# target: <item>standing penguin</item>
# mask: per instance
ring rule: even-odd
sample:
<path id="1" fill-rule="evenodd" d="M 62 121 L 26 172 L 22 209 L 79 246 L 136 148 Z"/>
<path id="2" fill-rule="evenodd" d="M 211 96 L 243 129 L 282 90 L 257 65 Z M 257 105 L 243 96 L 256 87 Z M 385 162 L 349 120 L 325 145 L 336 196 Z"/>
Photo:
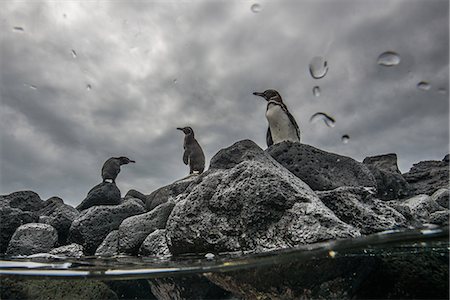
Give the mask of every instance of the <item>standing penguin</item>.
<path id="1" fill-rule="evenodd" d="M 258 92 L 254 92 L 253 94 L 264 98 L 268 102 L 266 111 L 266 115 L 269 125 L 266 137 L 267 145 L 270 146 L 285 141 L 300 142 L 300 130 L 294 118 L 289 112 L 280 95 L 276 90 L 268 89 L 262 93 Z"/>
<path id="2" fill-rule="evenodd" d="M 135 163 L 135 161 L 128 159 L 130 158 L 124 157 L 110 157 L 104 164 L 101 171 L 102 175 L 103 181 L 104 182 L 109 179 L 114 183 L 116 178 L 120 171 L 120 166 L 123 165 L 130 163 Z"/>
<path id="3" fill-rule="evenodd" d="M 177 128 L 177 129 L 183 131 L 185 135 L 184 142 L 184 149 L 183 160 L 184 164 L 189 165 L 190 169 L 190 174 L 195 172 L 200 174 L 203 172 L 205 165 L 205 157 L 202 148 L 194 137 L 194 132 L 191 127 Z"/>

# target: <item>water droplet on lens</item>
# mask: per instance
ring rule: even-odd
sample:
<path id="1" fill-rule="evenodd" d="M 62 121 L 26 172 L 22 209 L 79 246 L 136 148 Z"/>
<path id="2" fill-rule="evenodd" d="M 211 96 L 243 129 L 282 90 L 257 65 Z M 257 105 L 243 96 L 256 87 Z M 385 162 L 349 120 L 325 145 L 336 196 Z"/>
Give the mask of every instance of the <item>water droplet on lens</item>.
<path id="1" fill-rule="evenodd" d="M 71 53 L 72 53 L 73 58 L 76 58 L 77 56 L 77 55 L 76 51 L 72 49 Z"/>
<path id="2" fill-rule="evenodd" d="M 65 14 L 63 14 L 63 18 L 67 18 L 67 15 Z"/>
<path id="3" fill-rule="evenodd" d="M 205 253 L 205 258 L 208 259 L 214 259 L 215 255 L 212 253 L 207 253 L 206 255 Z"/>
<path id="4" fill-rule="evenodd" d="M 377 64 L 388 67 L 394 66 L 399 64 L 401 60 L 400 56 L 395 52 L 391 51 L 386 51 L 379 56 L 377 60 Z"/>
<path id="5" fill-rule="evenodd" d="M 177 84 L 177 79 L 175 79 L 177 78 L 173 79 L 173 83 L 176 84 Z"/>
<path id="6" fill-rule="evenodd" d="M 313 89 L 313 92 L 314 96 L 319 97 L 321 92 L 320 88 L 319 86 L 315 86 Z"/>
<path id="7" fill-rule="evenodd" d="M 336 122 L 335 119 L 325 113 L 321 112 L 320 112 L 313 114 L 310 119 L 310 123 L 319 119 L 324 121 L 325 124 L 329 127 L 334 127 Z"/>
<path id="8" fill-rule="evenodd" d="M 444 88 L 439 88 L 438 91 L 438 93 L 442 94 L 446 94 L 447 92 L 448 91 Z"/>
<path id="9" fill-rule="evenodd" d="M 17 27 L 13 27 L 13 28 L 15 31 L 19 31 L 24 32 L 24 28 L 23 27 L 15 26 Z"/>
<path id="10" fill-rule="evenodd" d="M 342 136 L 341 139 L 344 144 L 347 144 L 348 143 L 350 139 L 349 135 L 346 134 Z"/>
<path id="11" fill-rule="evenodd" d="M 419 89 L 427 91 L 431 88 L 431 86 L 428 82 L 424 81 L 422 81 L 418 83 L 417 86 Z"/>
<path id="12" fill-rule="evenodd" d="M 317 56 L 311 59 L 309 66 L 309 70 L 311 75 L 314 79 L 320 79 L 324 77 L 327 74 L 328 70 L 328 63 L 323 57 Z"/>
<path id="13" fill-rule="evenodd" d="M 259 13 L 261 10 L 261 5 L 257 3 L 253 4 L 251 7 L 251 11 L 254 13 Z"/>
<path id="14" fill-rule="evenodd" d="M 31 84 L 25 83 L 24 82 L 24 86 L 25 86 L 31 89 L 36 90 L 37 90 L 37 86 Z"/>
<path id="15" fill-rule="evenodd" d="M 86 88 L 89 92 L 92 88 L 93 87 L 89 84 L 88 85 L 87 83 Z"/>

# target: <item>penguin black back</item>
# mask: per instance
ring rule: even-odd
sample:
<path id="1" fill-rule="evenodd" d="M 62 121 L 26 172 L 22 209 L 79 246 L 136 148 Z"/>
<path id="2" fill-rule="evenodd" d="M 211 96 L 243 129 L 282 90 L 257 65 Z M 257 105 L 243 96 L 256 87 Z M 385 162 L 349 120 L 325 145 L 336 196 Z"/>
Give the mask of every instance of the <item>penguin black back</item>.
<path id="1" fill-rule="evenodd" d="M 183 131 L 185 135 L 183 148 L 184 146 L 183 160 L 184 164 L 189 165 L 190 169 L 190 174 L 197 172 L 200 174 L 204 171 L 205 165 L 205 157 L 203 151 L 201 147 L 195 138 L 193 129 L 190 127 L 185 127 L 176 129 Z"/>
<path id="2" fill-rule="evenodd" d="M 123 157 L 112 157 L 107 160 L 103 165 L 101 173 L 102 173 L 102 178 L 104 183 L 107 180 L 111 180 L 114 184 L 116 179 L 120 171 L 120 166 L 126 164 L 131 163 L 135 163 L 135 161 L 128 159 L 130 158 L 125 157 L 121 156 Z"/>

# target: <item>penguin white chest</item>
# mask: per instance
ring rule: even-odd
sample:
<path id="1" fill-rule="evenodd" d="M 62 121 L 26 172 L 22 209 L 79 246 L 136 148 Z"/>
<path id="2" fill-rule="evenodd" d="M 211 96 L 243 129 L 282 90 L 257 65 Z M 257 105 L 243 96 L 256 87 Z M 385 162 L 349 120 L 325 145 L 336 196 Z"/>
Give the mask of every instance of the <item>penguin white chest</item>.
<path id="1" fill-rule="evenodd" d="M 299 142 L 299 140 L 295 126 L 293 125 L 288 116 L 280 105 L 270 104 L 266 112 L 266 117 L 268 121 L 272 137 L 273 142 L 274 144 L 289 140 L 295 142 Z"/>

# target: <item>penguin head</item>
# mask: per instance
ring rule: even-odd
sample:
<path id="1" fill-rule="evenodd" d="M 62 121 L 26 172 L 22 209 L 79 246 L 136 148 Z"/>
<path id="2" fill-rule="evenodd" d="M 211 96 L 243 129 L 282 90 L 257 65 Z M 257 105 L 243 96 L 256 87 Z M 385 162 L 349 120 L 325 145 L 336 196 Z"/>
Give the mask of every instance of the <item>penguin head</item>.
<path id="1" fill-rule="evenodd" d="M 185 135 L 193 135 L 194 133 L 192 128 L 190 127 L 185 127 L 181 128 L 179 127 L 176 129 L 183 131 Z"/>
<path id="2" fill-rule="evenodd" d="M 133 160 L 128 159 L 130 158 L 124 157 L 123 156 L 118 158 L 120 165 L 123 165 L 131 163 L 135 163 L 135 161 Z"/>
<path id="3" fill-rule="evenodd" d="M 268 89 L 262 93 L 258 92 L 254 92 L 253 95 L 259 96 L 262 97 L 267 101 L 276 101 L 282 103 L 282 99 L 280 95 L 277 91 L 272 89 Z"/>

